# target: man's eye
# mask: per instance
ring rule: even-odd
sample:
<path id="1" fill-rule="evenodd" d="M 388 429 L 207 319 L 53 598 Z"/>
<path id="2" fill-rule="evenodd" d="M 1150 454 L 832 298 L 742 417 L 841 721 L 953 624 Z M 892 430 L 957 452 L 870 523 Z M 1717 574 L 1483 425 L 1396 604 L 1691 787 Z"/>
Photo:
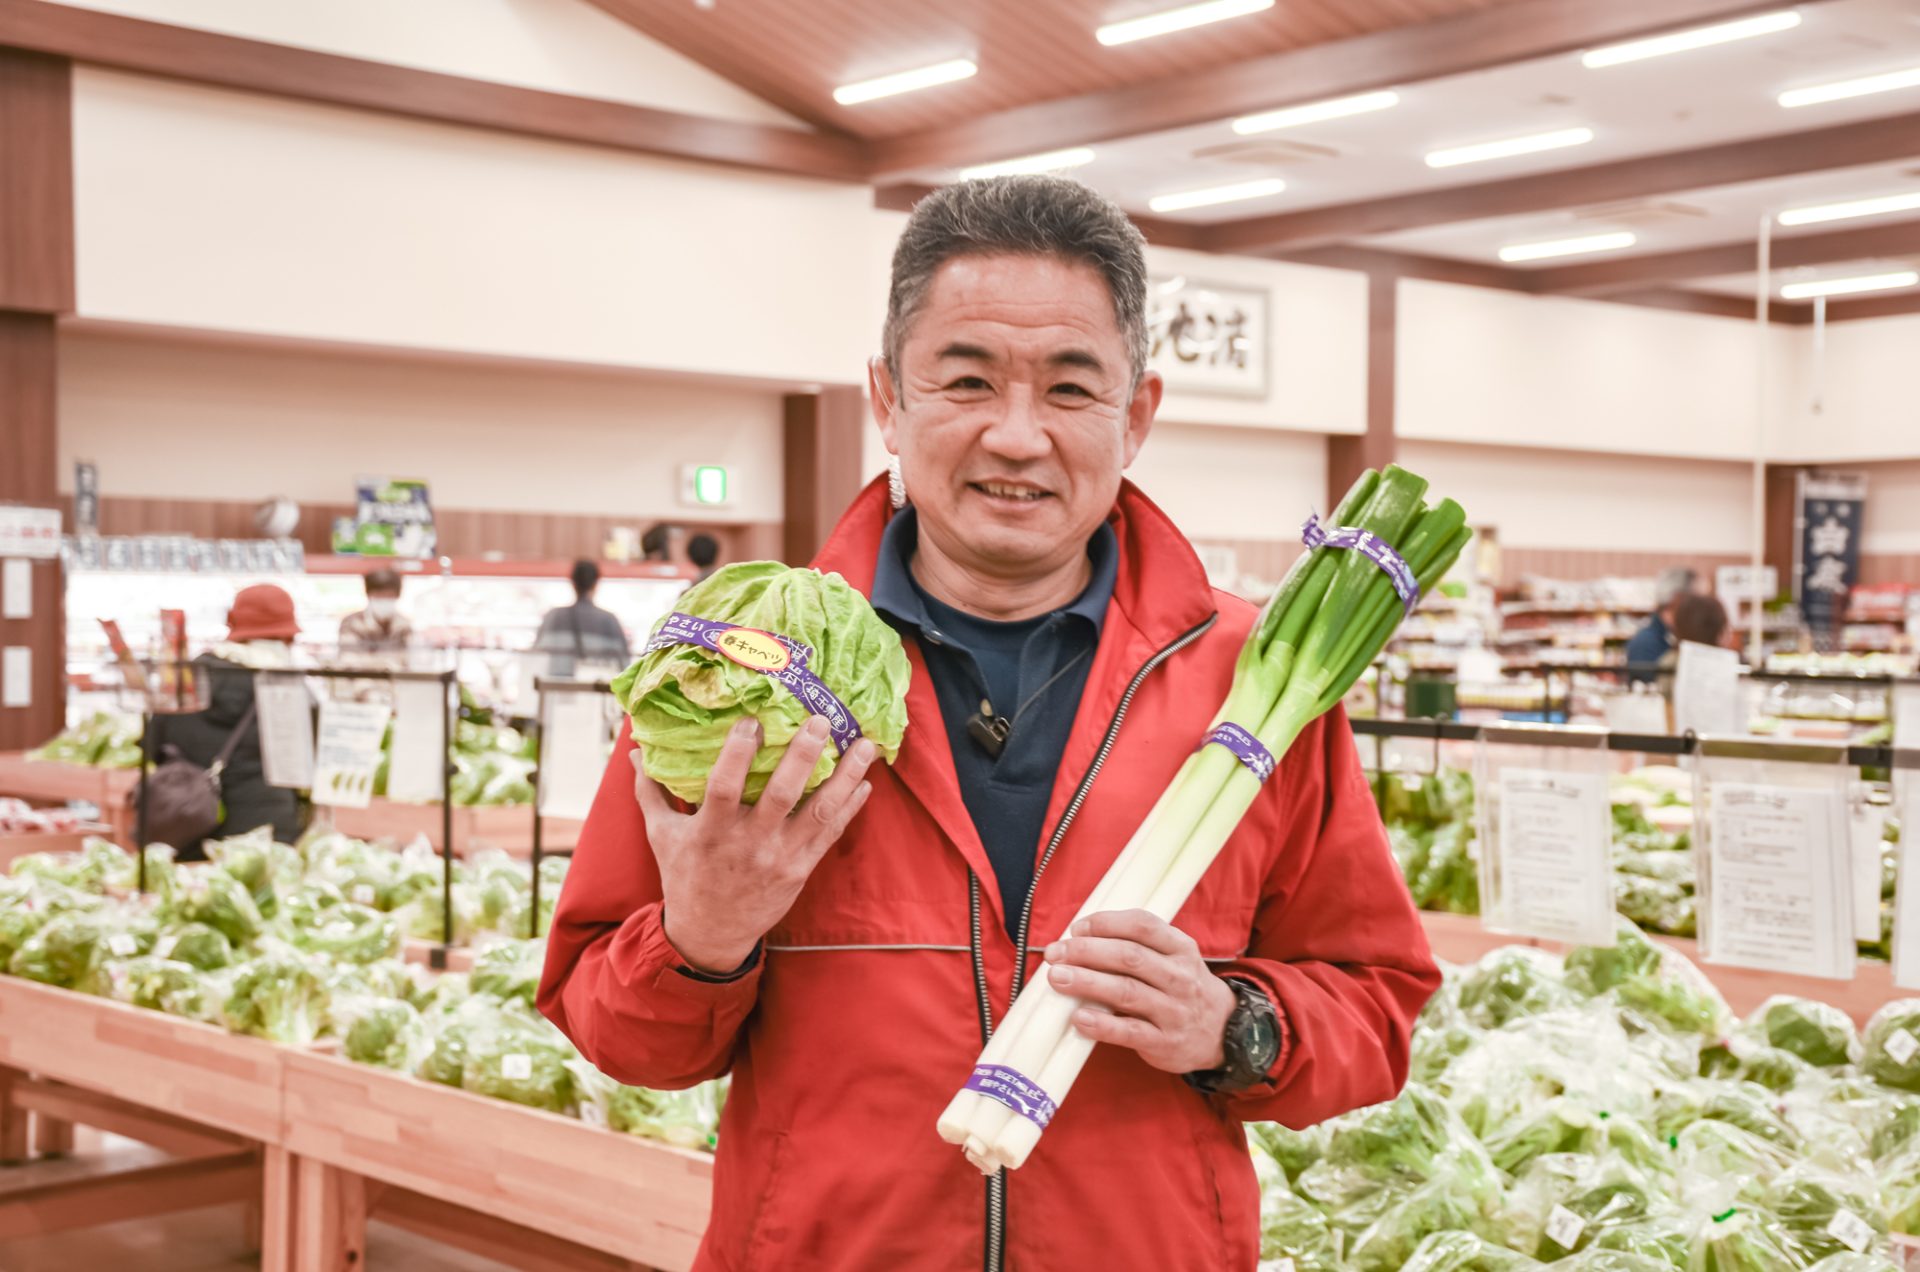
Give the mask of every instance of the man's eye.
<path id="1" fill-rule="evenodd" d="M 988 383 L 980 377 L 974 376 L 962 376 L 949 383 L 947 387 L 951 389 L 972 390 L 983 390 L 990 387 Z"/>
<path id="2" fill-rule="evenodd" d="M 1064 394 L 1072 396 L 1089 397 L 1093 396 L 1088 390 L 1078 384 L 1068 383 L 1055 385 L 1052 391 L 1057 394 Z"/>

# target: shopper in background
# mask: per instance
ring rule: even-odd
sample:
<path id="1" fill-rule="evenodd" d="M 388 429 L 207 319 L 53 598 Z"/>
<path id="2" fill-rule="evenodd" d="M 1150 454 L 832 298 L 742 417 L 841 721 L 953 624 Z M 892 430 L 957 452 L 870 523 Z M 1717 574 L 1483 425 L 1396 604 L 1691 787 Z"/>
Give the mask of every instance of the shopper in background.
<path id="1" fill-rule="evenodd" d="M 703 533 L 691 536 L 686 545 L 686 552 L 689 562 L 697 571 L 695 582 L 703 581 L 715 571 L 720 551 L 720 544 L 713 536 Z"/>
<path id="2" fill-rule="evenodd" d="M 1728 614 L 1720 601 L 1712 596 L 1697 593 L 1684 596 L 1673 609 L 1671 628 L 1674 645 L 1661 659 L 1661 668 L 1670 668 L 1677 664 L 1680 644 L 1691 643 L 1719 647 L 1726 643 L 1729 627 Z"/>
<path id="3" fill-rule="evenodd" d="M 1662 571 L 1656 582 L 1655 611 L 1629 641 L 1626 653 L 1628 682 L 1653 683 L 1663 658 L 1676 646 L 1670 629 L 1675 610 L 1682 600 L 1694 592 L 1697 577 L 1694 570 L 1684 567 L 1673 567 Z"/>
<path id="4" fill-rule="evenodd" d="M 651 563 L 663 563 L 670 562 L 672 557 L 672 541 L 677 528 L 667 523 L 656 523 L 645 531 L 641 538 L 642 560 Z"/>
<path id="5" fill-rule="evenodd" d="M 298 803 L 294 790 L 271 786 L 265 780 L 255 709 L 254 673 L 293 666 L 291 642 L 299 630 L 293 600 L 285 590 L 273 584 L 259 584 L 240 590 L 228 614 L 229 638 L 193 661 L 210 686 L 209 706 L 201 712 L 151 717 L 151 753 L 163 760 L 169 747 L 194 764 L 207 769 L 232 743 L 220 775 L 220 801 L 225 817 L 209 838 L 222 838 L 270 825 L 277 841 L 292 844 L 301 832 Z M 179 845 L 179 860 L 204 860 L 204 843 Z"/>
<path id="6" fill-rule="evenodd" d="M 412 638 L 411 624 L 397 610 L 402 587 L 400 576 L 392 569 L 381 567 L 370 571 L 364 578 L 367 608 L 349 615 L 341 622 L 338 639 L 341 652 L 347 654 L 403 654 Z"/>
<path id="7" fill-rule="evenodd" d="M 730 731 L 697 813 L 681 811 L 644 775 L 626 729 L 584 828 L 553 921 L 538 1004 L 604 1073 L 627 1083 L 674 1089 L 732 1072 L 715 1163 L 712 1217 L 693 1269 L 926 1272 L 984 1266 L 1037 1271 L 1255 1268 L 1261 1201 L 1242 1123 L 1268 1119 L 1299 1127 L 1394 1096 L 1407 1076 L 1412 1023 L 1440 979 L 1338 707 L 1303 732 L 1174 925 L 1141 909 L 1070 921 L 1209 726 L 1258 611 L 1209 584 L 1192 544 L 1123 474 L 1148 435 L 1163 387 L 1147 362 L 1144 240 L 1119 207 L 1075 181 L 1030 175 L 953 184 L 920 200 L 896 247 L 882 357 L 870 366 L 871 408 L 909 502 L 893 512 L 886 479 L 858 495 L 814 563 L 864 592 L 908 644 L 915 662 L 906 738 L 891 768 L 861 739 L 806 801 L 800 798 L 829 734 L 817 717 L 793 739 L 756 805 L 739 799 L 762 738 L 751 720 Z M 936 1119 L 972 1069 L 988 1025 L 1004 1018 L 1017 965 L 1083 1001 L 1073 1025 L 1100 1045 L 1035 1155 L 1013 1178 L 986 1182 L 935 1130 Z M 1012 725 L 1000 735 L 967 727 L 989 694 Z"/>
<path id="8" fill-rule="evenodd" d="M 535 651 L 549 655 L 548 673 L 559 677 L 577 675 L 584 666 L 623 668 L 630 659 L 627 636 L 618 618 L 593 602 L 600 575 L 598 566 L 590 560 L 576 560 L 570 578 L 577 597 L 573 605 L 554 608 L 544 616 L 534 644 Z"/>

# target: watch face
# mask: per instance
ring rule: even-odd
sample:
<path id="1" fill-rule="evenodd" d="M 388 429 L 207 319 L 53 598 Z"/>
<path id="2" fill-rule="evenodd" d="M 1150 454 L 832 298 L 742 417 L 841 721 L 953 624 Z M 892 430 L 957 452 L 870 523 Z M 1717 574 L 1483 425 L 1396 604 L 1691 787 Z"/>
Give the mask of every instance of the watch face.
<path id="1" fill-rule="evenodd" d="M 1264 1075 L 1278 1056 L 1278 1037 L 1274 1019 L 1263 1012 L 1254 1012 L 1244 1037 L 1244 1054 L 1248 1067 L 1258 1074 Z"/>

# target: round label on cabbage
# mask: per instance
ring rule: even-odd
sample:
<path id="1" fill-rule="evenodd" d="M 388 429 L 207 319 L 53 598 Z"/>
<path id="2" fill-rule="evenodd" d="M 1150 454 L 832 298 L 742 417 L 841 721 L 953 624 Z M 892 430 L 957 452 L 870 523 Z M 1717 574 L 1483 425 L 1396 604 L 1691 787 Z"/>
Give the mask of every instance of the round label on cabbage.
<path id="1" fill-rule="evenodd" d="M 708 776 L 733 724 L 746 716 L 759 720 L 764 736 L 745 785 L 745 800 L 756 801 L 791 740 L 811 715 L 810 708 L 770 673 L 768 654 L 784 650 L 775 636 L 805 648 L 804 666 L 837 697 L 887 762 L 895 760 L 905 731 L 909 663 L 899 637 L 841 576 L 764 561 L 730 564 L 680 596 L 677 611 L 744 630 L 745 644 L 723 652 L 692 644 L 675 644 L 645 653 L 612 683 L 613 692 L 630 717 L 632 736 L 642 749 L 644 772 L 677 797 L 696 804 L 704 800 Z M 808 780 L 809 791 L 827 778 L 839 761 L 839 751 L 829 744 Z"/>

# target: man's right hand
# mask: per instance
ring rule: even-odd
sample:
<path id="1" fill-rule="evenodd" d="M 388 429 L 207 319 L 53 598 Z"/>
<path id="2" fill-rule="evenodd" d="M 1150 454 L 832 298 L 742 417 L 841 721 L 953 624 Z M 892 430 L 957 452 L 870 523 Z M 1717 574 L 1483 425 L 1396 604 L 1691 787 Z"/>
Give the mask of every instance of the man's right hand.
<path id="1" fill-rule="evenodd" d="M 631 752 L 636 774 L 636 794 L 660 871 L 667 940 L 691 968 L 716 975 L 733 971 L 748 959 L 760 939 L 787 913 L 813 869 L 865 803 L 872 787 L 863 779 L 876 753 L 872 742 L 861 738 L 842 758 L 832 775 L 802 803 L 807 781 L 830 738 L 824 720 L 812 716 L 794 738 L 755 805 L 741 802 L 746 780 L 762 734 L 757 720 L 742 720 L 734 726 L 710 774 L 704 803 L 692 815 L 675 811 L 662 788 L 644 774 L 640 749 Z"/>

